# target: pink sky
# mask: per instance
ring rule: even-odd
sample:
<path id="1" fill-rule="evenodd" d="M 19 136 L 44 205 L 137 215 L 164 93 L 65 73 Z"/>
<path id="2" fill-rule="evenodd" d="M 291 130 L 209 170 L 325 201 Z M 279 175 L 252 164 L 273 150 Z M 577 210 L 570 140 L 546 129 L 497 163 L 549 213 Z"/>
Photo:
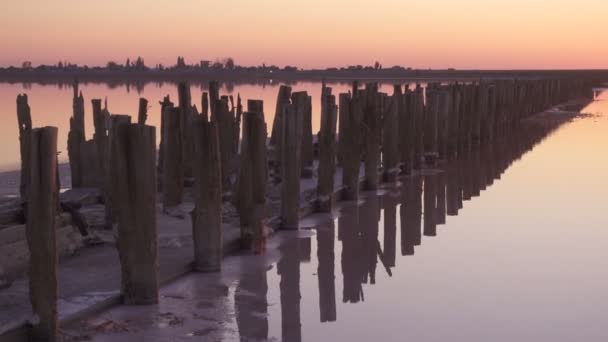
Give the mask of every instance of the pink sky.
<path id="1" fill-rule="evenodd" d="M 26 60 L 39 64 L 54 64 L 63 59 L 83 65 L 104 65 L 109 59 L 122 63 L 129 57 L 143 56 L 148 64 L 174 64 L 178 55 L 184 55 L 187 62 L 231 56 L 241 65 L 276 64 L 280 66 L 290 64 L 308 68 L 358 64 L 371 65 L 376 59 L 386 66 L 399 65 L 420 68 L 495 68 L 499 69 L 540 68 L 608 68 L 608 1 L 602 0 L 457 0 L 412 1 L 402 0 L 315 0 L 297 1 L 275 0 L 128 0 L 85 1 L 81 0 L 22 0 L 4 4 L 0 16 L 0 41 L 3 47 L 0 57 L 0 66 L 19 65 Z"/>

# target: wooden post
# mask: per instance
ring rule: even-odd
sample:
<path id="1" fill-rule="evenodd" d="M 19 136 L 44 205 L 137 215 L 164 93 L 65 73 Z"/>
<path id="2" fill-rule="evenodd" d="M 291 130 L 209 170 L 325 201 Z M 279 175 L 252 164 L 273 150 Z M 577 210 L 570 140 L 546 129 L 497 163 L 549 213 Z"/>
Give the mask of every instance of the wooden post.
<path id="1" fill-rule="evenodd" d="M 234 146 L 234 152 L 237 156 L 238 155 L 240 150 L 241 128 L 242 117 L 243 111 L 242 101 L 239 93 L 237 96 L 236 116 L 236 120 L 234 137 L 235 141 Z"/>
<path id="2" fill-rule="evenodd" d="M 216 81 L 210 81 L 209 84 L 209 97 L 210 117 L 210 121 L 215 119 L 216 115 L 218 114 L 216 105 L 217 106 L 219 99 L 220 101 L 219 90 L 219 83 Z"/>
<path id="3" fill-rule="evenodd" d="M 156 150 L 155 127 L 133 124 L 121 124 L 116 127 L 115 134 L 112 140 L 112 154 L 115 161 L 114 165 L 117 185 L 116 194 L 118 213 L 118 230 L 117 243 L 122 271 L 122 291 L 125 304 L 136 305 L 154 304 L 158 302 L 158 263 L 156 209 Z"/>
<path id="4" fill-rule="evenodd" d="M 161 180 L 159 181 L 160 185 L 160 190 L 164 189 L 163 188 L 162 177 L 163 173 L 164 157 L 164 142 L 165 138 L 164 134 L 165 128 L 165 117 L 163 114 L 166 108 L 172 108 L 173 104 L 170 100 L 169 94 L 164 97 L 163 101 L 160 101 L 159 103 L 161 107 L 161 125 L 160 130 L 161 134 L 160 136 L 159 153 L 158 168 L 157 166 L 158 171 L 161 176 Z"/>
<path id="5" fill-rule="evenodd" d="M 117 210 L 116 205 L 119 201 L 116 197 L 118 184 L 117 185 L 116 162 L 115 157 L 109 152 L 106 162 L 109 166 L 108 171 L 108 177 L 107 188 L 103 191 L 106 195 L 105 202 L 105 218 L 106 228 L 111 229 L 114 223 L 116 223 L 117 216 L 116 212 Z M 131 124 L 131 117 L 127 115 L 111 115 L 110 120 L 109 146 L 112 146 L 114 138 L 115 139 L 118 126 L 125 124 Z"/>
<path id="6" fill-rule="evenodd" d="M 162 114 L 164 125 L 163 134 L 163 144 L 162 148 L 163 162 L 162 171 L 163 207 L 165 210 L 176 206 L 182 203 L 184 177 L 182 153 L 182 146 L 183 142 L 182 135 L 182 128 L 180 112 L 179 108 L 171 107 L 166 107 Z"/>
<path id="7" fill-rule="evenodd" d="M 437 146 L 438 138 L 437 120 L 439 103 L 439 91 L 434 89 L 432 90 L 427 89 L 426 96 L 427 101 L 424 116 L 424 154 L 427 165 L 433 166 L 437 155 L 438 150 Z"/>
<path id="8" fill-rule="evenodd" d="M 191 177 L 193 172 L 193 141 L 192 132 L 193 121 L 195 116 L 192 112 L 191 93 L 189 84 L 185 82 L 180 82 L 178 85 L 178 105 L 181 124 L 180 133 L 181 131 L 182 165 L 184 177 Z"/>
<path id="9" fill-rule="evenodd" d="M 263 221 L 266 203 L 267 167 L 267 153 L 266 149 L 267 133 L 266 124 L 264 120 L 263 102 L 258 100 L 249 100 L 247 111 L 243 116 L 243 134 L 237 192 L 235 204 L 240 216 L 241 236 L 242 247 L 259 253 L 264 249 L 265 237 Z"/>
<path id="10" fill-rule="evenodd" d="M 321 111 L 321 127 L 318 139 L 319 149 L 319 162 L 317 195 L 318 199 L 317 206 L 317 210 L 321 212 L 331 212 L 334 199 L 334 179 L 336 168 L 336 139 L 337 109 L 335 96 L 329 95 L 321 102 L 324 107 Z"/>
<path id="11" fill-rule="evenodd" d="M 381 127 L 383 106 L 381 97 L 378 93 L 378 85 L 374 83 L 367 83 L 365 93 L 365 110 L 363 120 L 365 146 L 364 161 L 365 180 L 364 185 L 365 190 L 376 190 L 378 187 L 378 169 L 380 157 L 381 141 Z"/>
<path id="12" fill-rule="evenodd" d="M 148 117 L 147 113 L 148 109 L 148 100 L 144 98 L 140 98 L 139 100 L 138 117 L 138 124 L 143 125 L 145 125 Z"/>
<path id="13" fill-rule="evenodd" d="M 424 136 L 423 132 L 424 128 L 424 112 L 425 108 L 424 103 L 424 91 L 420 84 L 417 84 L 414 93 L 412 104 L 412 110 L 414 118 L 414 142 L 413 147 L 414 151 L 413 155 L 413 168 L 417 170 L 422 169 L 422 159 L 424 151 Z"/>
<path id="14" fill-rule="evenodd" d="M 281 120 L 282 124 L 281 149 L 281 229 L 298 229 L 299 225 L 300 197 L 301 155 L 301 148 L 304 108 L 292 104 L 285 107 Z"/>
<path id="15" fill-rule="evenodd" d="M 393 182 L 397 179 L 399 172 L 398 141 L 399 137 L 399 114 L 402 98 L 401 89 L 401 85 L 394 85 L 394 93 L 391 97 L 387 99 L 385 106 L 386 108 L 383 119 L 383 140 L 382 147 L 383 181 L 386 182 Z"/>
<path id="16" fill-rule="evenodd" d="M 414 93 L 410 91 L 406 84 L 405 92 L 402 96 L 401 103 L 399 107 L 398 119 L 399 131 L 399 148 L 401 156 L 401 170 L 406 175 L 410 175 L 413 167 L 413 149 L 415 130 L 415 125 L 413 105 Z"/>
<path id="17" fill-rule="evenodd" d="M 32 124 L 30 108 L 28 102 L 28 98 L 26 94 L 18 95 L 16 100 L 17 106 L 17 114 L 19 133 L 21 163 L 20 186 L 20 197 L 22 202 L 27 202 L 29 176 L 30 170 L 30 159 L 29 155 L 30 151 L 30 136 L 32 128 Z"/>
<path id="18" fill-rule="evenodd" d="M 59 202 L 58 195 L 59 189 L 57 167 L 57 127 L 45 127 L 31 130 L 31 143 L 29 152 L 30 160 L 30 171 L 28 175 L 28 208 L 27 213 L 26 236 L 30 254 L 29 283 L 30 299 L 33 311 L 37 315 L 39 322 L 32 327 L 30 341 L 56 341 L 58 324 L 57 305 L 58 288 L 57 279 L 57 258 L 56 235 L 57 224 L 56 219 Z"/>
<path id="19" fill-rule="evenodd" d="M 222 190 L 221 159 L 219 145 L 218 123 L 214 121 L 208 122 L 201 117 L 196 120 L 194 128 L 194 166 L 195 186 L 194 193 L 195 207 L 192 213 L 193 236 L 195 256 L 194 267 L 196 271 L 219 271 L 221 267 L 223 241 L 222 236 Z"/>
<path id="20" fill-rule="evenodd" d="M 352 98 L 350 94 L 340 94 L 340 101 L 339 105 L 340 119 L 343 123 L 344 130 L 341 134 L 345 148 L 343 152 L 342 177 L 342 182 L 345 187 L 342 200 L 357 200 L 359 192 L 359 176 L 361 161 L 361 124 L 363 115 L 360 103 L 359 95 L 355 94 Z"/>
<path id="21" fill-rule="evenodd" d="M 231 165 L 235 156 L 235 149 L 234 145 L 235 141 L 234 134 L 235 136 L 235 120 L 234 113 L 229 110 L 228 105 L 228 97 L 222 96 L 221 98 L 214 106 L 216 113 L 212 118 L 212 121 L 216 121 L 218 124 L 219 133 L 220 149 L 222 164 L 222 177 L 224 188 L 229 189 L 231 188 L 230 177 L 232 169 Z"/>
<path id="22" fill-rule="evenodd" d="M 72 188 L 78 188 L 83 186 L 83 171 L 82 146 L 85 142 L 85 108 L 84 99 L 81 93 L 78 92 L 78 83 L 75 81 L 73 89 L 73 114 L 70 120 L 70 130 L 68 134 L 68 151 L 71 174 Z"/>
<path id="23" fill-rule="evenodd" d="M 103 190 L 106 184 L 106 175 L 108 171 L 108 166 L 106 161 L 108 150 L 108 128 L 109 114 L 106 109 L 102 108 L 100 99 L 92 99 L 94 126 L 94 133 L 93 138 L 97 151 L 98 168 L 96 176 L 97 176 L 97 187 Z M 104 199 L 107 194 L 103 194 Z"/>
<path id="24" fill-rule="evenodd" d="M 303 127 L 301 147 L 301 159 L 302 157 L 301 166 L 302 170 L 301 173 L 302 177 L 308 178 L 312 178 L 313 174 L 313 167 L 314 155 L 313 144 L 312 121 L 312 97 L 308 96 L 307 92 L 292 93 L 292 103 L 296 105 L 296 107 L 303 107 Z M 331 94 L 331 88 L 325 88 L 329 90 L 329 94 Z"/>
<path id="25" fill-rule="evenodd" d="M 203 92 L 201 96 L 201 114 L 208 122 L 209 120 L 209 97 L 207 92 Z"/>
<path id="26" fill-rule="evenodd" d="M 291 87 L 285 85 L 281 85 L 278 93 L 276 106 L 275 115 L 272 128 L 270 144 L 276 146 L 281 142 L 282 117 L 284 112 L 284 107 L 290 104 L 291 93 L 292 89 Z"/>
<path id="27" fill-rule="evenodd" d="M 449 117 L 451 105 L 451 93 L 448 87 L 440 91 L 439 98 L 438 125 L 438 151 L 440 159 L 446 159 L 447 155 L 447 148 L 449 137 Z"/>

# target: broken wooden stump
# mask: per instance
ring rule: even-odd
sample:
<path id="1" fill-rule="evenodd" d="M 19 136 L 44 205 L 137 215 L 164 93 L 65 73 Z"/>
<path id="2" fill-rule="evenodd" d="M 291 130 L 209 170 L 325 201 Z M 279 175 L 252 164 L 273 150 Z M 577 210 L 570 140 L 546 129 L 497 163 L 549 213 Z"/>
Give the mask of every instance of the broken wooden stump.
<path id="1" fill-rule="evenodd" d="M 321 212 L 331 212 L 334 200 L 334 177 L 336 169 L 336 145 L 337 109 L 335 96 L 329 94 L 322 102 L 323 107 L 321 110 L 321 126 L 318 139 L 319 149 L 318 188 L 317 186 L 317 210 Z"/>
<path id="2" fill-rule="evenodd" d="M 158 302 L 158 264 L 156 210 L 156 150 L 155 127 L 133 124 L 121 124 L 116 127 L 112 148 L 114 174 L 116 178 L 116 191 L 118 222 L 117 244 L 122 270 L 122 291 L 125 304 L 136 305 L 154 304 Z"/>
<path id="3" fill-rule="evenodd" d="M 57 223 L 55 222 L 59 203 L 59 189 L 57 167 L 57 139 L 58 129 L 53 126 L 31 130 L 31 143 L 29 152 L 30 160 L 30 168 L 28 176 L 28 207 L 27 214 L 26 235 L 30 256 L 29 279 L 30 298 L 33 310 L 39 321 L 34 323 L 30 333 L 30 341 L 57 341 L 58 325 L 57 302 L 58 291 L 57 274 L 57 256 L 56 235 Z"/>
<path id="4" fill-rule="evenodd" d="M 281 229 L 299 229 L 300 191 L 301 163 L 301 150 L 303 119 L 305 108 L 295 104 L 291 104 L 285 107 L 281 120 L 281 159 L 281 213 L 280 215 L 281 221 L 280 225 Z M 306 93 L 299 93 L 299 96 L 306 97 Z"/>
<path id="5" fill-rule="evenodd" d="M 163 130 L 162 134 L 163 138 L 162 151 L 162 185 L 163 195 L 162 202 L 164 210 L 178 206 L 182 203 L 184 180 L 184 176 L 182 152 L 182 144 L 184 143 L 182 133 L 182 118 L 180 114 L 180 109 L 175 107 L 166 107 L 162 114 Z"/>
<path id="6" fill-rule="evenodd" d="M 138 115 L 138 124 L 143 125 L 145 125 L 148 117 L 147 111 L 148 113 L 148 100 L 144 98 L 140 98 L 139 100 Z"/>
<path id="7" fill-rule="evenodd" d="M 30 108 L 28 102 L 27 94 L 17 95 L 17 114 L 19 133 L 21 163 L 20 186 L 20 197 L 22 202 L 27 202 L 28 189 L 28 185 L 30 174 L 30 135 L 32 128 L 32 124 Z"/>
<path id="8" fill-rule="evenodd" d="M 241 232 L 241 243 L 243 248 L 258 253 L 265 249 L 265 236 L 263 220 L 265 215 L 267 174 L 267 153 L 266 149 L 267 133 L 266 124 L 264 120 L 263 102 L 259 100 L 248 100 L 247 111 L 243 115 L 243 132 L 237 190 L 235 204 L 239 213 Z"/>
<path id="9" fill-rule="evenodd" d="M 194 175 L 195 179 L 194 192 L 195 207 L 192 213 L 192 220 L 194 247 L 194 269 L 201 272 L 217 271 L 221 270 L 222 250 L 222 190 L 221 157 L 219 147 L 219 140 L 218 123 L 214 121 L 209 122 L 201 117 L 196 120 L 194 128 Z"/>

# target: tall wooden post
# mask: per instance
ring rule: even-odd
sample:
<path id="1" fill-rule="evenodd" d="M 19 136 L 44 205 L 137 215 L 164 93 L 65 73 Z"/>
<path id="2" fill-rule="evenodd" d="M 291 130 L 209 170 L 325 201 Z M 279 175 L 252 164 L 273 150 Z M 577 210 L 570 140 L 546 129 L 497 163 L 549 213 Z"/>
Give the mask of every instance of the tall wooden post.
<path id="1" fill-rule="evenodd" d="M 197 271 L 217 271 L 221 270 L 222 250 L 222 192 L 221 159 L 219 147 L 218 123 L 214 121 L 208 122 L 201 116 L 196 120 L 194 128 L 194 165 L 195 187 L 194 192 L 195 208 L 192 214 L 193 235 L 195 256 L 194 267 Z"/>
<path id="2" fill-rule="evenodd" d="M 425 108 L 424 101 L 424 90 L 418 83 L 414 92 L 412 108 L 414 119 L 414 145 L 413 168 L 417 170 L 422 169 L 422 159 L 424 152 L 424 115 Z"/>
<path id="3" fill-rule="evenodd" d="M 184 179 L 184 175 L 182 153 L 182 146 L 183 142 L 182 135 L 182 128 L 180 112 L 179 108 L 171 107 L 166 107 L 162 113 L 164 125 L 162 134 L 163 138 L 163 144 L 161 152 L 163 156 L 162 175 L 162 183 L 163 197 L 162 201 L 164 209 L 168 209 L 181 204 L 182 200 Z"/>
<path id="4" fill-rule="evenodd" d="M 59 202 L 58 195 L 59 187 L 57 169 L 57 127 L 45 127 L 31 130 L 31 143 L 29 152 L 30 160 L 28 191 L 28 207 L 27 214 L 26 235 L 30 256 L 29 279 L 30 300 L 34 311 L 40 321 L 32 327 L 30 341 L 56 341 L 58 324 L 57 305 L 58 288 L 57 279 L 57 258 L 56 235 L 57 224 L 56 219 Z"/>
<path id="5" fill-rule="evenodd" d="M 207 92 L 203 92 L 201 96 L 201 114 L 208 122 L 209 120 L 209 97 Z"/>
<path id="6" fill-rule="evenodd" d="M 154 304 L 158 302 L 158 262 L 157 239 L 156 210 L 156 148 L 155 127 L 133 124 L 121 124 L 116 127 L 115 134 L 112 140 L 112 154 L 115 161 L 113 165 L 117 183 L 116 193 L 118 217 L 118 230 L 117 243 L 122 271 L 122 290 L 125 304 L 137 305 Z"/>
<path id="7" fill-rule="evenodd" d="M 239 93 L 237 96 L 236 116 L 236 120 L 234 137 L 235 141 L 234 146 L 234 152 L 237 156 L 238 155 L 240 147 L 241 131 L 241 125 L 243 112 L 243 108 L 242 101 Z"/>
<path id="8" fill-rule="evenodd" d="M 102 108 L 102 104 L 100 99 L 93 99 L 92 101 L 94 125 L 94 131 L 93 140 L 94 140 L 97 152 L 97 156 L 99 169 L 97 171 L 98 188 L 103 190 L 106 186 L 106 176 L 108 172 L 108 166 L 106 161 L 108 150 L 108 136 L 109 114 L 107 109 Z M 105 199 L 106 194 L 103 195 Z"/>
<path id="9" fill-rule="evenodd" d="M 275 115 L 272 128 L 270 144 L 276 146 L 281 143 L 281 138 L 282 118 L 284 111 L 284 107 L 290 104 L 291 93 L 292 89 L 291 87 L 285 85 L 281 85 L 278 93 L 276 105 Z"/>
<path id="10" fill-rule="evenodd" d="M 362 124 L 363 112 L 361 106 L 359 94 L 354 94 L 351 100 L 351 94 L 340 94 L 339 102 L 340 119 L 343 123 L 344 132 L 341 132 L 341 139 L 343 139 L 344 147 L 342 159 L 342 182 L 345 187 L 342 200 L 357 200 L 359 192 L 359 176 L 361 163 L 362 149 L 361 137 L 362 135 Z"/>
<path id="11" fill-rule="evenodd" d="M 32 123 L 30 109 L 28 102 L 28 98 L 26 94 L 18 95 L 16 100 L 17 106 L 17 114 L 19 133 L 21 163 L 20 186 L 20 197 L 22 202 L 27 202 L 29 176 L 30 170 L 30 136 L 32 128 Z"/>
<path id="12" fill-rule="evenodd" d="M 116 207 L 118 200 L 116 197 L 118 184 L 117 183 L 117 177 L 115 164 L 116 162 L 115 157 L 110 153 L 113 151 L 109 151 L 106 162 L 109 166 L 108 171 L 108 177 L 107 188 L 103 191 L 106 195 L 105 202 L 105 218 L 106 228 L 111 229 L 117 218 Z M 118 126 L 131 123 L 131 117 L 127 115 L 111 115 L 110 120 L 109 146 L 111 147 L 115 138 Z"/>
<path id="13" fill-rule="evenodd" d="M 193 167 L 192 163 L 193 147 L 192 128 L 195 115 L 192 114 L 192 109 L 190 85 L 185 82 L 180 82 L 178 85 L 178 104 L 181 126 L 180 130 L 182 143 L 181 142 L 182 153 L 181 151 L 183 172 L 185 177 L 189 177 L 192 175 Z"/>
<path id="14" fill-rule="evenodd" d="M 235 140 L 234 136 L 235 134 L 235 120 L 234 113 L 229 110 L 228 104 L 229 98 L 223 95 L 221 98 L 214 106 L 216 112 L 211 121 L 216 121 L 218 124 L 219 133 L 220 149 L 222 164 L 222 177 L 224 188 L 228 189 L 231 188 L 230 177 L 232 169 L 231 166 L 232 162 L 235 157 L 235 146 L 234 148 Z"/>
<path id="15" fill-rule="evenodd" d="M 406 86 L 399 108 L 398 118 L 399 132 L 399 148 L 401 156 L 401 163 L 402 161 L 401 169 L 405 175 L 410 175 L 413 167 L 413 163 L 415 126 L 413 100 L 414 102 L 414 93 L 409 90 L 408 86 Z"/>
<path id="16" fill-rule="evenodd" d="M 302 170 L 301 173 L 302 177 L 311 178 L 313 175 L 313 167 L 314 155 L 313 144 L 312 121 L 312 97 L 307 94 L 307 92 L 301 92 L 302 95 L 297 95 L 301 93 L 292 93 L 292 103 L 299 107 L 303 107 L 303 123 L 301 149 L 301 159 L 302 157 L 301 166 Z M 328 88 L 331 95 L 331 88 Z"/>
<path id="17" fill-rule="evenodd" d="M 299 225 L 300 195 L 301 157 L 301 148 L 303 119 L 305 108 L 292 104 L 285 107 L 285 110 L 282 116 L 281 157 L 281 229 L 298 229 Z"/>
<path id="18" fill-rule="evenodd" d="M 83 171 L 82 146 L 85 142 L 85 108 L 84 99 L 81 93 L 78 92 L 78 83 L 75 81 L 73 91 L 73 114 L 70 120 L 70 130 L 68 134 L 68 151 L 71 174 L 72 188 L 78 188 L 83 186 Z"/>
<path id="19" fill-rule="evenodd" d="M 263 221 L 266 203 L 267 167 L 267 152 L 266 148 L 267 132 L 263 109 L 263 102 L 258 100 L 249 100 L 247 111 L 243 116 L 243 134 L 237 192 L 235 203 L 239 213 L 241 230 L 241 240 L 243 248 L 257 252 L 261 252 L 265 245 L 265 237 Z"/>
<path id="20" fill-rule="evenodd" d="M 378 169 L 380 157 L 381 141 L 381 128 L 383 104 L 380 96 L 378 93 L 378 85 L 374 83 L 370 83 L 366 85 L 365 96 L 365 110 L 363 120 L 365 147 L 364 160 L 365 180 L 364 184 L 365 190 L 376 190 L 378 187 Z"/>
<path id="21" fill-rule="evenodd" d="M 321 111 L 321 127 L 318 139 L 319 145 L 319 162 L 317 195 L 318 199 L 317 206 L 317 210 L 321 212 L 330 212 L 334 201 L 334 179 L 336 168 L 336 141 L 337 109 L 335 96 L 329 95 L 321 102 L 324 107 Z"/>
<path id="22" fill-rule="evenodd" d="M 383 140 L 382 147 L 383 181 L 386 182 L 395 182 L 399 173 L 398 141 L 399 129 L 399 123 L 398 118 L 402 98 L 400 85 L 394 85 L 394 93 L 390 98 L 384 97 L 388 99 L 385 105 L 386 109 L 383 118 Z"/>

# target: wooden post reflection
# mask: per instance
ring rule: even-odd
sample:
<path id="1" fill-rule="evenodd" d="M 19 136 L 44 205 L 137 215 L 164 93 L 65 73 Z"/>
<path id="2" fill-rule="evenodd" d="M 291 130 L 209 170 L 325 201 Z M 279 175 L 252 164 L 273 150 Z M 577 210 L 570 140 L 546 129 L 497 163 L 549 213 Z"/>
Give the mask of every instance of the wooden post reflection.
<path id="1" fill-rule="evenodd" d="M 300 285 L 300 244 L 299 239 L 294 239 L 283 244 L 280 248 L 283 255 L 277 265 L 278 273 L 280 276 L 280 297 L 281 305 L 282 341 L 292 341 L 297 342 L 301 340 L 300 300 L 301 302 Z"/>
<path id="2" fill-rule="evenodd" d="M 335 232 L 334 221 L 330 220 L 326 226 L 317 231 L 317 247 L 318 267 L 317 272 L 318 276 L 319 294 L 320 318 L 320 322 L 336 322 L 336 311 L 335 284 L 334 261 L 334 240 Z"/>
<path id="3" fill-rule="evenodd" d="M 266 264 L 262 263 L 258 266 L 239 281 L 235 294 L 235 311 L 237 324 L 241 341 L 262 340 L 267 340 L 269 328 L 268 321 L 268 308 L 267 295 L 268 289 Z M 259 263 L 252 263 L 253 266 Z"/>
<path id="4" fill-rule="evenodd" d="M 436 175 L 425 175 L 424 178 L 424 236 L 436 236 Z"/>

